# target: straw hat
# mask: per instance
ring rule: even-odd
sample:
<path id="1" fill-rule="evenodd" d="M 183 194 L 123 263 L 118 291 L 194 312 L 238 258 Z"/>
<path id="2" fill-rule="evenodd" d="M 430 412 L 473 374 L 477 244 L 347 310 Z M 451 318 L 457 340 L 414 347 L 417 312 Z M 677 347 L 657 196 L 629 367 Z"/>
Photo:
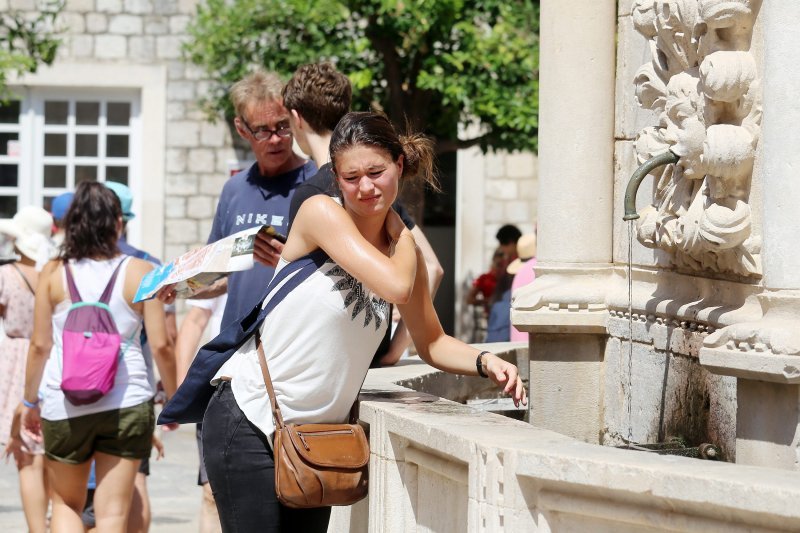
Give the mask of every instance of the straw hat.
<path id="1" fill-rule="evenodd" d="M 41 256 L 49 254 L 50 240 L 53 222 L 52 215 L 40 207 L 32 206 L 22 207 L 11 219 L 0 219 L 0 232 L 8 235 L 14 238 L 14 244 L 18 251 L 29 258 L 38 261 Z"/>
<path id="2" fill-rule="evenodd" d="M 510 263 L 507 269 L 507 274 L 515 275 L 521 268 L 525 262 L 535 257 L 536 253 L 536 235 L 532 233 L 523 235 L 517 240 L 517 251 L 518 257 Z"/>

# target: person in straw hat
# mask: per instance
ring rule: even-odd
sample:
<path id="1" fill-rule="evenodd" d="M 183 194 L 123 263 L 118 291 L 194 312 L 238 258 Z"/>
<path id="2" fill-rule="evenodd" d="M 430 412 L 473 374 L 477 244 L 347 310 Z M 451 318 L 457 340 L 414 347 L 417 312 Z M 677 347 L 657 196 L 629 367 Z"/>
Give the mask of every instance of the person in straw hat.
<path id="1" fill-rule="evenodd" d="M 507 268 L 507 273 L 514 276 L 511 288 L 512 294 L 512 298 L 517 289 L 532 282 L 535 278 L 534 267 L 536 263 L 536 245 L 537 241 L 535 233 L 521 235 L 517 242 L 517 250 L 518 256 L 515 260 L 511 262 Z M 528 341 L 528 333 L 518 331 L 512 324 L 510 330 L 510 341 Z"/>
<path id="2" fill-rule="evenodd" d="M 38 281 L 37 261 L 47 260 L 51 249 L 50 238 L 53 220 L 50 214 L 42 208 L 29 206 L 23 208 L 11 219 L 0 220 L 0 233 L 14 240 L 14 249 L 18 258 L 13 262 L 0 266 L 0 311 L 6 336 L 0 345 L 0 442 L 5 444 L 4 456 L 13 456 L 20 476 L 20 490 L 25 517 L 29 532 L 46 532 L 46 517 L 48 502 L 44 471 L 43 448 L 19 424 L 24 383 L 27 353 L 33 325 L 34 294 Z"/>

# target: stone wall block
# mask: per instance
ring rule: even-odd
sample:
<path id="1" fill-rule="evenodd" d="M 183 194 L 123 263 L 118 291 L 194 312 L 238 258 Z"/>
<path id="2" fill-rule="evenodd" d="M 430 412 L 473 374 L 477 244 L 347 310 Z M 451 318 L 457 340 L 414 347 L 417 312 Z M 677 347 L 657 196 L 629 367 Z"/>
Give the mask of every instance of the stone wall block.
<path id="1" fill-rule="evenodd" d="M 167 102 L 167 119 L 171 121 L 176 120 L 184 120 L 186 117 L 186 113 L 185 104 L 181 102 Z"/>
<path id="2" fill-rule="evenodd" d="M 96 51 L 96 57 L 103 59 L 117 59 L 126 57 L 127 53 L 127 41 L 125 37 L 118 35 L 99 35 L 95 37 Z"/>
<path id="3" fill-rule="evenodd" d="M 211 196 L 194 196 L 187 199 L 187 217 L 189 218 L 201 220 L 209 220 L 213 218 L 216 206 Z"/>
<path id="4" fill-rule="evenodd" d="M 67 3 L 66 8 L 71 11 L 85 13 L 89 13 L 95 10 L 95 0 L 69 0 Z"/>
<path id="5" fill-rule="evenodd" d="M 157 14 L 168 15 L 173 15 L 179 12 L 179 8 L 177 0 L 159 0 L 155 2 L 155 11 Z"/>
<path id="6" fill-rule="evenodd" d="M 171 34 L 185 34 L 188 25 L 191 20 L 191 17 L 184 15 L 177 15 L 169 18 L 169 28 Z"/>
<path id="7" fill-rule="evenodd" d="M 198 226 L 196 221 L 184 219 L 175 219 L 168 222 L 165 229 L 165 241 L 170 244 L 186 243 L 196 241 L 198 238 Z"/>
<path id="8" fill-rule="evenodd" d="M 97 6 L 96 8 L 98 12 L 113 13 L 121 13 L 123 10 L 123 4 L 122 0 L 97 0 Z"/>
<path id="9" fill-rule="evenodd" d="M 488 152 L 485 156 L 485 164 L 486 172 L 485 174 L 488 178 L 505 177 L 506 173 L 505 158 L 505 154 L 497 152 Z"/>
<path id="10" fill-rule="evenodd" d="M 178 59 L 182 57 L 181 49 L 182 41 L 182 37 L 172 36 L 159 36 L 157 42 L 157 47 L 158 57 L 162 59 Z"/>
<path id="11" fill-rule="evenodd" d="M 606 343 L 606 348 L 604 354 L 604 364 L 602 393 L 604 406 L 603 413 L 603 430 L 601 431 L 599 443 L 606 446 L 623 444 L 622 439 L 627 438 L 627 431 L 621 429 L 627 425 L 623 420 L 622 404 L 624 403 L 624 392 L 622 388 L 623 373 L 627 377 L 627 367 L 623 368 L 623 343 L 619 338 L 609 337 Z M 628 345 L 626 341 L 624 345 L 625 361 L 627 361 Z"/>
<path id="12" fill-rule="evenodd" d="M 69 37 L 69 56 L 76 58 L 81 58 L 92 57 L 94 52 L 94 38 L 90 35 L 77 35 Z"/>
<path id="13" fill-rule="evenodd" d="M 200 123 L 207 121 L 208 117 L 206 111 L 201 108 L 196 102 L 188 102 L 186 109 L 186 118 L 195 122 Z"/>
<path id="14" fill-rule="evenodd" d="M 170 81 L 177 80 L 181 80 L 185 79 L 185 66 L 182 62 L 178 61 L 170 61 L 167 68 L 168 72 L 168 78 Z"/>
<path id="15" fill-rule="evenodd" d="M 196 81 L 197 94 L 201 96 L 205 96 L 211 93 L 211 82 L 207 80 Z"/>
<path id="16" fill-rule="evenodd" d="M 186 101 L 193 100 L 195 96 L 195 85 L 193 82 L 185 81 L 173 81 L 167 85 L 167 97 L 169 101 Z"/>
<path id="17" fill-rule="evenodd" d="M 202 145 L 216 148 L 223 147 L 228 139 L 230 134 L 226 123 L 222 120 L 217 120 L 215 123 L 205 122 L 201 125 L 200 137 Z"/>
<path id="18" fill-rule="evenodd" d="M 204 79 L 205 75 L 204 70 L 200 66 L 192 64 L 185 64 L 185 71 L 186 79 L 193 80 L 199 80 Z"/>
<path id="19" fill-rule="evenodd" d="M 654 342 L 654 336 L 651 332 L 652 327 L 656 325 L 642 319 L 638 314 L 630 325 L 627 317 L 621 318 L 609 318 L 607 325 L 609 335 L 615 337 L 622 339 L 626 350 L 628 349 L 628 340 L 630 337 L 630 331 L 632 326 L 633 339 L 635 343 L 648 345 L 652 347 Z M 656 334 L 662 333 L 666 335 L 666 328 L 662 329 L 656 329 Z M 666 340 L 662 335 L 658 340 L 665 346 Z"/>
<path id="20" fill-rule="evenodd" d="M 86 14 L 86 30 L 90 33 L 104 33 L 108 31 L 108 17 L 101 13 L 94 12 Z"/>
<path id="21" fill-rule="evenodd" d="M 223 175 L 227 178 L 230 174 L 231 169 L 230 162 L 237 160 L 237 155 L 233 147 L 228 144 L 226 149 L 217 149 L 217 159 L 216 172 Z M 245 166 L 249 166 L 249 164 Z"/>
<path id="22" fill-rule="evenodd" d="M 213 150 L 199 148 L 201 149 L 190 149 L 188 155 L 188 167 L 190 172 L 206 173 L 214 169 L 215 163 L 215 154 Z"/>
<path id="23" fill-rule="evenodd" d="M 505 208 L 506 202 L 494 199 L 487 198 L 485 202 L 485 220 L 486 224 L 497 223 L 501 225 L 507 223 L 508 219 Z"/>
<path id="24" fill-rule="evenodd" d="M 537 161 L 535 155 L 530 152 L 515 152 L 506 155 L 506 176 L 513 178 L 518 178 L 529 179 L 534 178 L 537 174 Z"/>
<path id="25" fill-rule="evenodd" d="M 196 147 L 199 143 L 199 129 L 197 123 L 190 121 L 177 121 L 171 123 L 167 131 L 167 147 Z"/>
<path id="26" fill-rule="evenodd" d="M 536 182 L 532 180 L 522 180 L 518 182 L 518 194 L 520 199 L 535 200 L 538 198 L 538 191 L 536 186 Z"/>
<path id="27" fill-rule="evenodd" d="M 109 24 L 109 32 L 111 33 L 123 35 L 138 35 L 143 33 L 143 21 L 142 17 L 130 15 L 119 15 L 111 17 Z"/>
<path id="28" fill-rule="evenodd" d="M 201 242 L 197 245 L 193 246 L 196 248 L 205 245 L 207 241 L 208 236 L 210 235 L 213 223 L 212 217 L 207 219 L 198 221 L 198 232 L 199 238 Z M 213 202 L 214 211 L 212 211 L 212 215 L 214 214 L 216 207 L 217 202 L 215 198 Z"/>
<path id="29" fill-rule="evenodd" d="M 168 20 L 166 17 L 158 15 L 148 15 L 144 17 L 144 30 L 146 34 L 159 35 L 166 35 L 169 31 Z"/>
<path id="30" fill-rule="evenodd" d="M 485 186 L 485 193 L 488 198 L 503 200 L 512 200 L 518 198 L 518 188 L 517 184 L 514 180 L 502 179 L 497 179 L 493 180 L 488 180 Z"/>
<path id="31" fill-rule="evenodd" d="M 156 49 L 155 38 L 151 36 L 135 36 L 130 38 L 129 43 L 129 57 L 134 60 L 149 61 L 155 59 Z"/>
<path id="32" fill-rule="evenodd" d="M 154 5 L 157 6 L 165 1 L 163 0 L 158 0 L 154 2 L 151 0 L 125 0 L 124 2 L 125 12 L 135 14 L 144 14 L 153 13 Z"/>
<path id="33" fill-rule="evenodd" d="M 9 5 L 10 9 L 14 10 L 23 11 L 33 11 L 37 8 L 35 0 L 10 0 Z"/>
<path id="34" fill-rule="evenodd" d="M 529 202 L 523 201 L 511 201 L 506 203 L 505 212 L 507 218 L 507 222 L 517 225 L 528 223 L 532 220 L 533 213 Z"/>
<path id="35" fill-rule="evenodd" d="M 200 0 L 178 0 L 178 11 L 184 14 L 195 15 L 197 11 L 197 6 Z"/>
<path id="36" fill-rule="evenodd" d="M 86 25 L 84 17 L 82 14 L 74 12 L 62 12 L 59 16 L 55 26 L 66 33 L 78 35 L 84 33 L 86 30 Z"/>
<path id="37" fill-rule="evenodd" d="M 199 192 L 202 194 L 206 194 L 214 196 L 219 196 L 224 186 L 229 179 L 227 173 L 221 172 L 217 172 L 212 174 L 210 173 L 202 176 L 199 181 Z"/>
<path id="38" fill-rule="evenodd" d="M 173 148 L 166 150 L 166 171 L 172 173 L 181 173 L 186 171 L 187 165 L 187 150 L 183 149 L 177 149 Z"/>
<path id="39" fill-rule="evenodd" d="M 165 204 L 165 215 L 167 219 L 178 219 L 187 218 L 187 202 L 186 198 L 172 196 Z"/>
<path id="40" fill-rule="evenodd" d="M 165 193 L 168 195 L 189 196 L 197 193 L 197 176 L 184 174 L 174 174 L 167 177 L 165 189 Z"/>

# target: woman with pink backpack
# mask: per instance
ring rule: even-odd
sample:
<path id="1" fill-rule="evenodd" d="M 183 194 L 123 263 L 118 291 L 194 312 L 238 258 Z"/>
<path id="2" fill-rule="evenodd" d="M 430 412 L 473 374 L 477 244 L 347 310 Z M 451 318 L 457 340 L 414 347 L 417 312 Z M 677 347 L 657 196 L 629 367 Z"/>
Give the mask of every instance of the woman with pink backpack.
<path id="1" fill-rule="evenodd" d="M 135 476 L 141 460 L 149 456 L 154 423 L 153 404 L 155 389 L 151 363 L 141 351 L 141 330 L 146 325 L 149 344 L 169 396 L 175 389 L 175 368 L 173 348 L 166 332 L 163 305 L 157 301 L 131 304 L 143 276 L 153 268 L 151 263 L 121 254 L 116 244 L 123 224 L 119 198 L 101 183 L 83 182 L 78 187 L 65 219 L 66 232 L 59 259 L 50 262 L 42 272 L 36 294 L 33 335 L 28 356 L 22 422 L 25 428 L 44 442 L 47 469 L 53 500 L 52 526 L 54 530 L 82 531 L 81 513 L 84 507 L 91 464 L 95 460 L 97 483 L 94 498 L 97 526 L 100 531 L 124 531 L 130 506 Z"/>

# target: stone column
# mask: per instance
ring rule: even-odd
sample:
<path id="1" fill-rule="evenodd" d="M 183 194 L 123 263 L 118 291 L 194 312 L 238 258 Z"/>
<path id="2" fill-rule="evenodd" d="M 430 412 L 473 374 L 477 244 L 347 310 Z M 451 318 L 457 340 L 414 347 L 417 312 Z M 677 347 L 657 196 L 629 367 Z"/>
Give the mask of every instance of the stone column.
<path id="1" fill-rule="evenodd" d="M 544 263 L 610 263 L 612 251 L 612 216 L 613 186 L 615 53 L 616 17 L 615 3 L 580 0 L 566 3 L 559 0 L 542 0 L 541 4 L 540 45 L 539 186 L 539 218 L 537 250 L 538 260 Z"/>
<path id="2" fill-rule="evenodd" d="M 715 373 L 737 377 L 737 422 L 736 463 L 794 469 L 800 468 L 800 339 L 800 249 L 797 245 L 797 236 L 800 232 L 800 154 L 797 148 L 800 144 L 800 108 L 797 104 L 797 89 L 800 85 L 800 29 L 796 23 L 800 14 L 800 4 L 794 0 L 777 0 L 763 4 L 760 15 L 763 23 L 763 112 L 760 180 L 762 185 L 763 248 L 762 253 L 765 290 L 759 297 L 763 312 L 762 320 L 727 327 L 708 338 L 701 352 L 701 363 Z"/>
<path id="3" fill-rule="evenodd" d="M 520 330 L 530 332 L 530 385 L 532 398 L 547 396 L 553 401 L 546 403 L 531 401 L 531 419 L 532 424 L 595 443 L 600 427 L 600 380 L 604 348 L 606 312 L 604 302 L 612 255 L 612 242 L 616 9 L 615 2 L 542 0 L 541 6 L 540 39 L 540 91 L 538 245 L 537 281 L 515 293 L 512 306 L 512 323 Z M 565 374 L 564 367 L 581 370 Z"/>
<path id="4" fill-rule="evenodd" d="M 793 0 L 774 0 L 762 7 L 764 46 L 764 78 L 763 88 L 764 104 L 762 134 L 763 143 L 762 147 L 763 229 L 764 238 L 763 255 L 764 283 L 770 289 L 800 289 L 800 249 L 797 245 L 797 237 L 800 230 L 800 166 L 800 108 L 797 104 L 797 89 L 800 85 L 800 28 L 796 23 L 800 14 L 800 3 Z"/>

